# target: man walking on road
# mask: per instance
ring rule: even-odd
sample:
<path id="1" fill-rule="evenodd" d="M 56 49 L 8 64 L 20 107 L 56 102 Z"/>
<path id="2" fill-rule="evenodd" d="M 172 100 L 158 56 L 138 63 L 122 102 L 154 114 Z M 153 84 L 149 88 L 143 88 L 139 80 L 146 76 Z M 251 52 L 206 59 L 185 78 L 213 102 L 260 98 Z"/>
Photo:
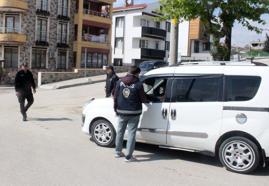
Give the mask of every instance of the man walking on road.
<path id="1" fill-rule="evenodd" d="M 110 66 L 106 67 L 106 75 L 107 73 L 106 84 L 105 89 L 106 97 L 111 97 L 112 94 L 114 89 L 115 89 L 116 84 L 119 79 L 114 70 L 114 67 L 113 66 Z"/>
<path id="2" fill-rule="evenodd" d="M 134 66 L 130 68 L 129 73 L 125 77 L 118 81 L 116 87 L 114 97 L 114 108 L 116 113 L 119 117 L 118 130 L 117 129 L 115 156 L 117 158 L 123 157 L 125 156 L 122 152 L 123 141 L 124 135 L 127 127 L 128 129 L 127 153 L 125 159 L 126 162 L 134 161 L 135 160 L 132 155 L 135 147 L 136 139 L 136 132 L 139 124 L 140 116 L 142 113 L 142 103 L 147 101 L 146 100 L 145 94 L 142 83 L 139 80 L 140 68 Z"/>
<path id="3" fill-rule="evenodd" d="M 17 72 L 15 80 L 15 89 L 18 100 L 20 104 L 20 110 L 23 117 L 23 121 L 27 121 L 27 112 L 30 107 L 33 103 L 34 102 L 33 93 L 37 92 L 36 91 L 36 85 L 34 80 L 33 75 L 29 69 L 26 63 L 22 63 L 20 67 L 20 70 Z M 27 104 L 25 106 L 25 100 L 27 100 Z"/>

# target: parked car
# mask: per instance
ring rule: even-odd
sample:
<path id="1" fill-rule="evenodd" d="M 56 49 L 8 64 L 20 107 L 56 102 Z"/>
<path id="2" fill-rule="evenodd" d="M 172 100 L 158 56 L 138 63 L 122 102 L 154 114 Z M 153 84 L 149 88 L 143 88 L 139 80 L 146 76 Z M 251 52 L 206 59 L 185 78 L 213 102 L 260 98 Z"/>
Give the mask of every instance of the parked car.
<path id="1" fill-rule="evenodd" d="M 268 97 L 269 93 L 269 67 L 263 66 L 255 66 L 250 64 L 244 65 L 222 65 L 183 65 L 176 67 L 168 67 L 154 70 L 146 73 L 143 80 L 144 88 L 150 103 L 143 105 L 143 110 L 137 134 L 137 141 L 140 142 L 158 145 L 163 148 L 183 150 L 194 152 L 199 152 L 208 155 L 218 157 L 223 165 L 229 170 L 239 173 L 249 173 L 253 171 L 260 165 L 265 166 L 269 156 L 269 101 Z M 117 118 L 113 109 L 113 100 L 111 99 L 100 99 L 92 100 L 84 107 L 83 114 L 83 123 L 82 130 L 86 133 L 91 135 L 96 144 L 105 147 L 114 145 L 117 125 Z"/>
<path id="2" fill-rule="evenodd" d="M 168 63 L 163 61 L 144 61 L 146 62 L 142 62 L 139 66 L 140 70 L 141 68 L 141 73 L 139 74 L 143 75 L 151 70 L 159 68 L 168 66 Z"/>

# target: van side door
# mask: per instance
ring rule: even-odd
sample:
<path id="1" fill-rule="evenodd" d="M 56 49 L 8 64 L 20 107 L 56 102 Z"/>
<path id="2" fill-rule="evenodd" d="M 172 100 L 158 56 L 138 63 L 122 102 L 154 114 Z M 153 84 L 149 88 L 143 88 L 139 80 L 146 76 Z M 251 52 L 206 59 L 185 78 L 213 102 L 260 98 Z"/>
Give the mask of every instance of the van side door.
<path id="1" fill-rule="evenodd" d="M 149 77 L 143 81 L 144 90 L 149 101 L 149 103 L 143 104 L 143 111 L 140 122 L 138 130 L 137 137 L 138 141 L 155 144 L 166 145 L 166 134 L 168 123 L 168 116 L 170 105 L 170 100 L 168 99 L 168 95 L 171 91 L 171 84 L 172 82 L 169 77 Z"/>
<path id="2" fill-rule="evenodd" d="M 215 144 L 216 140 L 219 136 L 222 120 L 223 104 L 222 100 L 223 90 L 223 75 L 199 75 L 201 76 L 177 77 L 176 76 L 172 84 L 172 89 L 169 124 L 167 134 L 167 142 L 169 146 L 183 148 L 192 150 L 207 151 L 214 152 L 213 147 Z"/>

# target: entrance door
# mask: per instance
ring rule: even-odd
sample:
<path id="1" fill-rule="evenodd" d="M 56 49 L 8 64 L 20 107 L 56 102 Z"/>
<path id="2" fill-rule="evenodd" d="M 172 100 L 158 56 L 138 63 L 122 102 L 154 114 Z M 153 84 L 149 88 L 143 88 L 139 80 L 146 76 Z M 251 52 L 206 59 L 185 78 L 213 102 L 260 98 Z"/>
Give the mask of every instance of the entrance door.
<path id="1" fill-rule="evenodd" d="M 174 79 L 172 87 L 172 94 L 170 110 L 170 118 L 167 136 L 167 142 L 169 146 L 171 146 L 196 150 L 208 150 L 208 148 L 214 146 L 213 144 L 219 135 L 221 125 L 223 105 L 222 102 L 222 91 L 223 79 L 222 75 L 206 75 L 208 76 L 186 77 L 179 77 Z"/>
<path id="2" fill-rule="evenodd" d="M 143 112 L 140 123 L 138 131 L 137 139 L 144 142 L 163 145 L 166 144 L 166 134 L 168 123 L 168 114 L 170 105 L 169 92 L 169 88 L 171 85 L 169 86 L 169 82 L 171 84 L 171 80 L 166 77 L 152 77 L 145 80 L 143 86 L 144 84 L 144 89 L 147 96 L 150 101 L 151 102 L 147 104 L 143 104 Z"/>

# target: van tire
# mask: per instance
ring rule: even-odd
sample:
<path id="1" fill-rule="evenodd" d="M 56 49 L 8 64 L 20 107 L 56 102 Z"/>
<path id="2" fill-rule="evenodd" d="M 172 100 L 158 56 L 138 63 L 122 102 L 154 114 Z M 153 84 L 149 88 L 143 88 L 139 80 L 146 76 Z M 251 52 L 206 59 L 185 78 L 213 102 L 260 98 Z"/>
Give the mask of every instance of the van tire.
<path id="1" fill-rule="evenodd" d="M 247 138 L 238 136 L 236 137 L 232 137 L 227 139 L 220 145 L 219 152 L 219 157 L 220 161 L 224 167 L 228 170 L 234 172 L 243 174 L 247 174 L 252 172 L 257 169 L 260 163 L 261 155 L 258 146 L 252 141 Z"/>
<path id="2" fill-rule="evenodd" d="M 111 123 L 106 120 L 102 119 L 101 119 L 94 121 L 94 122 L 91 127 L 91 131 L 92 139 L 98 146 L 105 147 L 110 147 L 114 146 L 116 137 L 116 133 L 114 128 Z"/>

